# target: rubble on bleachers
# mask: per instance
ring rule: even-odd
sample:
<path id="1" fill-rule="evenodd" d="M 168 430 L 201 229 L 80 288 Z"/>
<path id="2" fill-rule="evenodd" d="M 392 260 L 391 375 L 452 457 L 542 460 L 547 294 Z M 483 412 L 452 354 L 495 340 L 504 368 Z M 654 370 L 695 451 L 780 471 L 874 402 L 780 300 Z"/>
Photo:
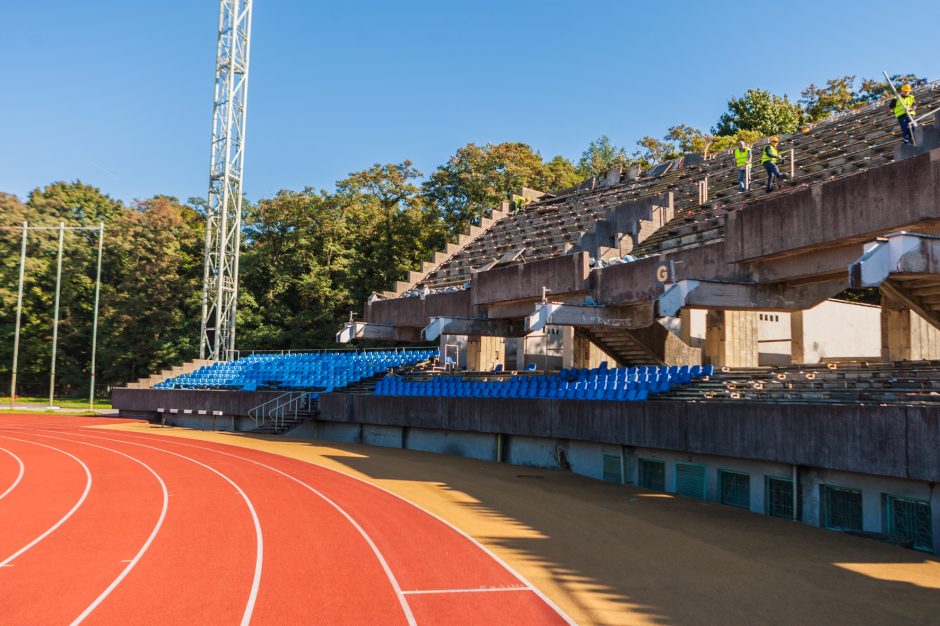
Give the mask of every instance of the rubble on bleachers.
<path id="1" fill-rule="evenodd" d="M 630 252 L 636 258 L 722 240 L 726 214 L 766 198 L 764 173 L 760 165 L 760 152 L 767 141 L 761 140 L 753 145 L 751 188 L 744 193 L 738 191 L 737 169 L 727 152 L 693 164 L 675 160 L 636 179 L 623 175 L 620 183 L 608 186 L 580 186 L 528 204 L 525 209 L 505 216 L 427 275 L 410 295 L 416 295 L 425 286 L 434 294 L 450 289 L 464 289 L 473 272 L 497 261 L 510 251 L 522 249 L 517 260 L 525 262 L 566 254 L 574 248 L 583 234 L 612 207 L 672 191 L 675 201 L 675 217 Z M 781 136 L 780 151 L 786 158 L 794 150 L 794 177 L 774 193 L 781 194 L 890 163 L 899 140 L 896 120 L 883 102 L 876 102 L 854 111 L 842 113 L 815 125 L 807 131 Z M 920 109 L 927 110 L 940 105 L 940 83 L 932 83 L 915 91 Z M 709 197 L 704 203 L 700 202 L 699 183 L 707 178 Z M 787 173 L 791 164 L 785 161 L 781 167 Z"/>

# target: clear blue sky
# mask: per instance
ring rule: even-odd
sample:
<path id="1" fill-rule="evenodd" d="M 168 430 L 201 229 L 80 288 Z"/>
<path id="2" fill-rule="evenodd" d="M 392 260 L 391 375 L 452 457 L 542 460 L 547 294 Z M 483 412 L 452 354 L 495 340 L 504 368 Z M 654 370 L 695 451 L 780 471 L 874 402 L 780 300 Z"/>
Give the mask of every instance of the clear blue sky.
<path id="1" fill-rule="evenodd" d="M 631 150 L 642 135 L 661 136 L 670 125 L 682 122 L 708 129 L 721 113 L 728 98 L 754 86 L 796 98 L 804 85 L 844 74 L 875 76 L 883 69 L 940 78 L 940 57 L 935 32 L 940 22 L 940 4 L 935 0 L 905 2 L 914 18 L 905 24 L 897 17 L 901 6 L 883 2 L 664 2 L 516 0 L 315 2 L 308 0 L 255 0 L 248 119 L 246 195 L 254 201 L 284 188 L 323 187 L 373 163 L 411 159 L 426 174 L 466 142 L 524 141 L 548 158 L 558 153 L 575 160 L 591 140 L 603 134 Z M 4 28 L 0 43 L 0 131 L 0 190 L 24 196 L 30 189 L 57 180 L 82 179 L 125 201 L 165 192 L 183 199 L 206 194 L 212 90 L 218 3 L 212 0 L 8 2 L 1 9 Z"/>

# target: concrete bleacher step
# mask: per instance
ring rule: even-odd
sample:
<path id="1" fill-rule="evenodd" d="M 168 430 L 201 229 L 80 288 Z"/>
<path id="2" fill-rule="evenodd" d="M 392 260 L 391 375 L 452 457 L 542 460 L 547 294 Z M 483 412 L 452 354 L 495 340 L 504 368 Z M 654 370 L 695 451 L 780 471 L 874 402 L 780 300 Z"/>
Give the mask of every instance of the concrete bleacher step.
<path id="1" fill-rule="evenodd" d="M 195 359 L 170 368 L 149 376 L 141 378 L 134 382 L 126 384 L 127 388 L 136 389 L 142 389 L 153 388 L 156 384 L 183 374 L 191 373 L 197 370 L 201 367 L 215 363 L 213 360 Z"/>

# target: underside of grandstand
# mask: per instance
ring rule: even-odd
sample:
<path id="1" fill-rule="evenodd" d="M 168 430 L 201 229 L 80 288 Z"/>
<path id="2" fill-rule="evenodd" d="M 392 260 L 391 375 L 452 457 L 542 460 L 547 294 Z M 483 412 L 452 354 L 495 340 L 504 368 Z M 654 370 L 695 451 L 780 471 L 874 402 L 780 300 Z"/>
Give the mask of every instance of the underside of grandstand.
<path id="1" fill-rule="evenodd" d="M 917 128 L 917 146 L 901 146 L 894 118 L 880 102 L 780 139 L 790 180 L 768 195 L 756 166 L 750 191 L 739 192 L 736 167 L 729 155 L 692 155 L 645 170 L 612 171 L 575 188 L 547 193 L 522 189 L 529 203 L 513 212 L 507 202 L 390 290 L 368 299 L 363 322 L 350 323 L 337 334 L 341 343 L 372 340 L 422 346 L 384 350 L 360 348 L 326 354 L 252 355 L 115 390 L 112 403 L 124 413 L 183 425 L 283 433 L 463 455 L 503 462 L 567 469 L 603 479 L 722 503 L 837 530 L 870 535 L 934 553 L 940 546 L 940 497 L 932 488 L 940 479 L 940 209 L 940 119 Z M 880 308 L 837 300 L 848 289 L 880 289 Z M 916 93 L 922 111 L 940 106 L 940 84 L 929 84 Z"/>

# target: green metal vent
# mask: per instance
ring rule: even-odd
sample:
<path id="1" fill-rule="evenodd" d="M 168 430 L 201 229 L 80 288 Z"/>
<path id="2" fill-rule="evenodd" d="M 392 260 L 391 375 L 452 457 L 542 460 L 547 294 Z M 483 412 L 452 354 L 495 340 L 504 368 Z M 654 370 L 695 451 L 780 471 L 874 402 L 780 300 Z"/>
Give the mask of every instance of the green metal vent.
<path id="1" fill-rule="evenodd" d="M 915 549 L 933 552 L 933 546 L 931 520 L 931 508 L 929 502 L 886 495 L 885 502 L 886 532 L 891 535 L 912 543 Z"/>
<path id="2" fill-rule="evenodd" d="M 675 490 L 677 494 L 698 499 L 704 500 L 706 495 L 705 478 L 705 467 L 701 465 L 686 463 L 676 463 L 675 468 Z"/>
<path id="3" fill-rule="evenodd" d="M 648 489 L 661 492 L 665 491 L 665 466 L 664 462 L 641 459 L 639 461 L 639 486 Z"/>
<path id="4" fill-rule="evenodd" d="M 720 503 L 750 510 L 750 481 L 748 473 L 744 473 L 726 470 L 719 470 Z"/>
<path id="5" fill-rule="evenodd" d="M 862 531 L 862 491 L 828 485 L 820 485 L 820 498 L 822 525 L 827 529 L 836 530 L 849 530 Z"/>
<path id="6" fill-rule="evenodd" d="M 604 453 L 603 456 L 603 480 L 609 482 L 620 484 L 623 482 L 621 468 L 621 457 L 618 455 L 608 454 Z"/>
<path id="7" fill-rule="evenodd" d="M 767 515 L 788 519 L 793 519 L 794 515 L 793 508 L 793 482 L 791 479 L 767 476 L 766 481 L 766 509 Z"/>

